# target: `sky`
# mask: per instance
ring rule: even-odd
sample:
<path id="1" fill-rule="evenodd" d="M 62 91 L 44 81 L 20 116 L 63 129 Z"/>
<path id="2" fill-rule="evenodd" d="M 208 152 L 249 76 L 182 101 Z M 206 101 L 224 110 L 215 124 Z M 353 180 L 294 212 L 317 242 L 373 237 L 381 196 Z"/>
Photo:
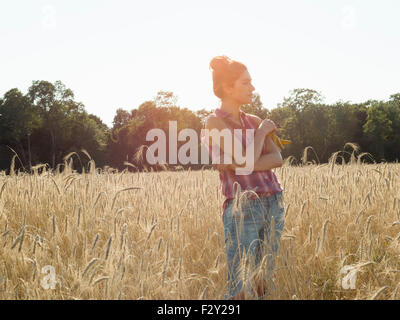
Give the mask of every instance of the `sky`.
<path id="1" fill-rule="evenodd" d="M 203 108 L 211 110 L 219 107 L 220 101 L 212 92 L 212 74 L 208 64 L 214 56 L 225 55 L 246 65 L 264 106 L 270 110 L 274 108 L 296 88 L 310 88 L 321 93 L 326 103 L 332 104 L 338 101 L 363 102 L 370 99 L 388 100 L 391 94 L 400 93 L 400 18 L 400 1 L 394 0 L 327 0 L 323 1 L 303 0 L 283 0 L 279 1 L 261 0 L 195 0 L 142 1 L 104 0 L 46 0 L 1 0 L 0 5 L 0 97 L 13 87 L 25 94 L 34 80 L 61 81 L 75 93 L 75 100 L 83 103 L 87 112 L 96 115 L 111 128 L 117 108 L 130 111 L 146 101 L 154 99 L 158 91 L 172 91 L 178 98 L 178 105 L 195 111 Z"/>

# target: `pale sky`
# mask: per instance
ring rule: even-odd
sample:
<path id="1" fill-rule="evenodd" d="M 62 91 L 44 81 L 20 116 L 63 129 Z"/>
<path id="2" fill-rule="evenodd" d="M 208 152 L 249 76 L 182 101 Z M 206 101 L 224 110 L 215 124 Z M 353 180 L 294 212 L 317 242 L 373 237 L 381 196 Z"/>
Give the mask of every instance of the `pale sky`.
<path id="1" fill-rule="evenodd" d="M 76 100 L 84 104 L 87 111 L 100 117 L 110 127 L 116 110 L 122 108 L 129 111 L 147 100 L 152 100 L 160 90 L 173 91 L 178 98 L 178 105 L 194 111 L 203 108 L 212 110 L 221 104 L 212 91 L 212 78 L 209 63 L 212 57 L 224 54 L 247 65 L 255 87 L 265 107 L 271 110 L 294 88 L 310 88 L 321 92 L 328 104 L 338 101 L 362 102 L 370 99 L 387 100 L 391 94 L 400 92 L 400 18 L 400 1 L 394 0 L 371 1 L 367 0 L 318 0 L 245 1 L 229 0 L 164 0 L 160 1 L 86 0 L 80 1 L 0 0 L 0 96 L 12 88 L 18 87 L 25 95 L 33 80 L 61 81 L 75 93 Z"/>

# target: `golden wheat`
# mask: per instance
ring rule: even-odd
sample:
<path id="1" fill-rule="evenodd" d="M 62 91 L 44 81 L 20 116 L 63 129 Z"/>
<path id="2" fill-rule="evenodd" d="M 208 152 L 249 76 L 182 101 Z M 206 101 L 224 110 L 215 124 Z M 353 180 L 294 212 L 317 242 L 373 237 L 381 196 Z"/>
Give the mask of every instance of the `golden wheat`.
<path id="1" fill-rule="evenodd" d="M 32 175 L 15 171 L 16 154 L 13 158 L 10 175 L 0 174 L 0 275 L 3 281 L 0 285 L 0 299 L 222 299 L 227 289 L 226 278 L 227 269 L 222 217 L 222 195 L 217 171 L 204 169 L 196 171 L 178 169 L 174 171 L 120 172 L 108 167 L 100 172 L 96 169 L 94 161 L 89 163 L 89 172 L 80 174 L 73 170 L 72 153 L 65 157 L 64 172 L 50 172 L 47 165 L 34 166 Z M 349 164 L 339 165 L 334 163 L 340 154 L 333 154 L 330 163 L 322 165 L 310 164 L 305 151 L 302 166 L 290 166 L 290 159 L 282 167 L 274 170 L 284 188 L 285 224 L 280 250 L 276 259 L 274 280 L 276 291 L 265 298 L 272 299 L 398 299 L 400 272 L 397 258 L 400 254 L 400 193 L 400 165 L 387 163 L 367 165 L 353 159 Z M 340 285 L 343 277 L 339 270 L 346 265 L 354 265 L 358 269 L 355 289 L 345 289 Z M 54 290 L 41 288 L 42 268 L 47 265 L 54 266 L 58 282 Z M 250 261 L 243 261 L 243 272 L 249 275 L 265 273 L 266 256 L 261 265 L 253 273 Z M 245 197 L 238 193 L 234 203 L 238 214 Z"/>

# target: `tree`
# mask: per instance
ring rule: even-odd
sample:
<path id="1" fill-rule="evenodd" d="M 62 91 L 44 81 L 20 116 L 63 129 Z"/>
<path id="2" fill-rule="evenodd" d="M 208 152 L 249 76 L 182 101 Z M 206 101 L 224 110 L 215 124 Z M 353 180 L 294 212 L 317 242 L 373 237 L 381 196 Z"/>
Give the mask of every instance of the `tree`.
<path id="1" fill-rule="evenodd" d="M 174 92 L 166 91 L 159 91 L 153 101 L 157 107 L 165 107 L 176 106 L 178 98 L 172 93 Z"/>
<path id="2" fill-rule="evenodd" d="M 385 158 L 385 146 L 388 142 L 389 138 L 393 136 L 394 133 L 392 125 L 393 123 L 386 109 L 385 103 L 381 102 L 377 102 L 368 109 L 367 114 L 367 120 L 363 127 L 364 132 L 367 137 L 371 143 L 371 149 L 376 153 L 379 158 Z"/>
<path id="3" fill-rule="evenodd" d="M 28 97 L 30 98 L 30 102 L 39 110 L 43 123 L 43 129 L 49 132 L 51 149 L 51 158 L 52 168 L 55 168 L 57 153 L 57 143 L 58 141 L 64 133 L 69 134 L 63 129 L 66 129 L 66 119 L 72 111 L 79 112 L 83 110 L 83 105 L 75 102 L 73 92 L 60 82 L 62 81 L 57 81 L 53 84 L 47 81 L 34 81 L 28 91 Z"/>
<path id="4" fill-rule="evenodd" d="M 388 102 L 378 101 L 374 102 L 368 109 L 366 122 L 363 128 L 365 134 L 372 149 L 376 153 L 378 157 L 383 158 L 387 161 L 393 161 L 398 158 L 398 150 L 400 150 L 400 137 L 398 133 L 400 130 L 400 101 L 398 100 L 396 95 L 392 95 L 390 100 Z"/>
<path id="5" fill-rule="evenodd" d="M 200 119 L 201 123 L 204 124 L 205 120 L 209 115 L 213 113 L 213 111 L 209 111 L 203 108 L 201 109 L 196 111 L 195 113 L 196 117 Z"/>
<path id="6" fill-rule="evenodd" d="M 95 115 L 88 115 L 84 108 L 83 104 L 75 101 L 73 91 L 65 86 L 61 81 L 57 81 L 53 84 L 47 81 L 33 81 L 27 95 L 40 116 L 42 120 L 42 125 L 36 137 L 37 141 L 37 145 L 41 147 L 38 151 L 43 162 L 47 162 L 48 149 L 43 147 L 50 136 L 50 156 L 53 169 L 66 153 L 76 152 L 83 148 L 87 150 L 92 157 L 95 157 L 103 163 L 107 161 L 105 152 L 109 134 L 109 130 L 105 124 Z"/>
<path id="7" fill-rule="evenodd" d="M 294 112 L 294 113 L 302 111 L 306 108 L 314 105 L 323 102 L 323 98 L 321 94 L 315 90 L 311 89 L 298 88 L 291 91 L 289 97 L 284 99 L 283 103 L 277 105 L 284 107 L 286 106 L 291 108 Z"/>
<path id="8" fill-rule="evenodd" d="M 6 144 L 15 145 L 15 149 L 19 150 L 24 162 L 27 163 L 26 158 L 24 144 L 24 139 L 27 138 L 28 158 L 29 171 L 32 166 L 30 137 L 34 130 L 35 130 L 41 126 L 41 119 L 27 97 L 22 95 L 22 93 L 17 89 L 15 88 L 10 90 L 5 94 L 3 99 L 0 104 L 0 130 L 1 134 L 0 139 L 0 144 L 8 145 Z"/>
<path id="9" fill-rule="evenodd" d="M 114 129 L 118 129 L 126 125 L 132 118 L 131 114 L 128 112 L 120 108 L 118 110 L 117 108 L 116 114 L 114 117 L 113 123 L 113 127 Z"/>
<path id="10" fill-rule="evenodd" d="M 146 164 L 141 162 L 138 156 L 138 150 L 142 150 L 143 146 L 148 146 L 152 144 L 152 141 L 146 141 L 146 136 L 149 131 L 156 128 L 164 131 L 166 135 L 166 143 L 167 159 L 169 159 L 169 127 L 170 121 L 177 121 L 177 131 L 179 132 L 183 129 L 190 128 L 196 131 L 200 137 L 200 131 L 203 126 L 200 118 L 197 114 L 186 108 L 181 108 L 175 105 L 177 99 L 172 92 L 159 91 L 157 97 L 152 101 L 146 101 L 130 113 L 121 109 L 117 110 L 116 118 L 125 120 L 115 121 L 112 130 L 113 139 L 109 147 L 113 165 L 120 167 L 123 162 L 127 160 L 139 167 Z M 186 142 L 181 141 L 177 141 L 178 149 Z M 199 114 L 203 114 L 212 113 L 202 109 Z M 142 154 L 141 160 L 146 160 Z M 201 146 L 199 140 L 199 151 Z"/>
<path id="11" fill-rule="evenodd" d="M 295 89 L 291 92 L 289 97 L 284 99 L 283 104 L 278 104 L 278 106 L 287 107 L 291 111 L 290 120 L 291 128 L 295 130 L 298 137 L 298 141 L 303 145 L 305 144 L 305 131 L 306 129 L 304 121 L 305 119 L 303 111 L 304 111 L 316 104 L 322 103 L 322 97 L 320 93 L 314 90 L 310 89 Z"/>
<path id="12" fill-rule="evenodd" d="M 390 101 L 393 102 L 399 106 L 400 104 L 400 93 L 397 93 L 390 96 Z"/>
<path id="13" fill-rule="evenodd" d="M 254 93 L 252 97 L 252 103 L 245 105 L 244 104 L 241 108 L 242 111 L 258 116 L 262 119 L 264 119 L 268 117 L 269 113 L 268 109 L 264 108 L 259 94 L 258 93 Z"/>

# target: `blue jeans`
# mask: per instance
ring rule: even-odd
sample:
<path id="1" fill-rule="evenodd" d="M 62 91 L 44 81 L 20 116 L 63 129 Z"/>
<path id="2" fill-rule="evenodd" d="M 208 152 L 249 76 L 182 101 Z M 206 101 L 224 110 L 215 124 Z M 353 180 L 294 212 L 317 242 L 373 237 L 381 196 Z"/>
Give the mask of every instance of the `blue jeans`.
<path id="1" fill-rule="evenodd" d="M 265 256 L 266 268 L 267 282 L 272 278 L 275 262 L 275 258 L 279 249 L 281 236 L 284 226 L 284 213 L 285 209 L 282 191 L 270 196 L 262 197 L 258 199 L 247 199 L 243 201 L 240 207 L 235 210 L 234 199 L 229 200 L 223 215 L 223 220 L 228 269 L 228 291 L 226 299 L 230 299 L 239 293 L 243 287 L 243 274 L 241 271 L 246 260 L 243 260 L 244 256 L 253 260 L 252 266 L 257 267 Z M 271 231 L 272 220 L 274 220 L 274 230 Z M 250 292 L 249 287 L 245 291 Z"/>

